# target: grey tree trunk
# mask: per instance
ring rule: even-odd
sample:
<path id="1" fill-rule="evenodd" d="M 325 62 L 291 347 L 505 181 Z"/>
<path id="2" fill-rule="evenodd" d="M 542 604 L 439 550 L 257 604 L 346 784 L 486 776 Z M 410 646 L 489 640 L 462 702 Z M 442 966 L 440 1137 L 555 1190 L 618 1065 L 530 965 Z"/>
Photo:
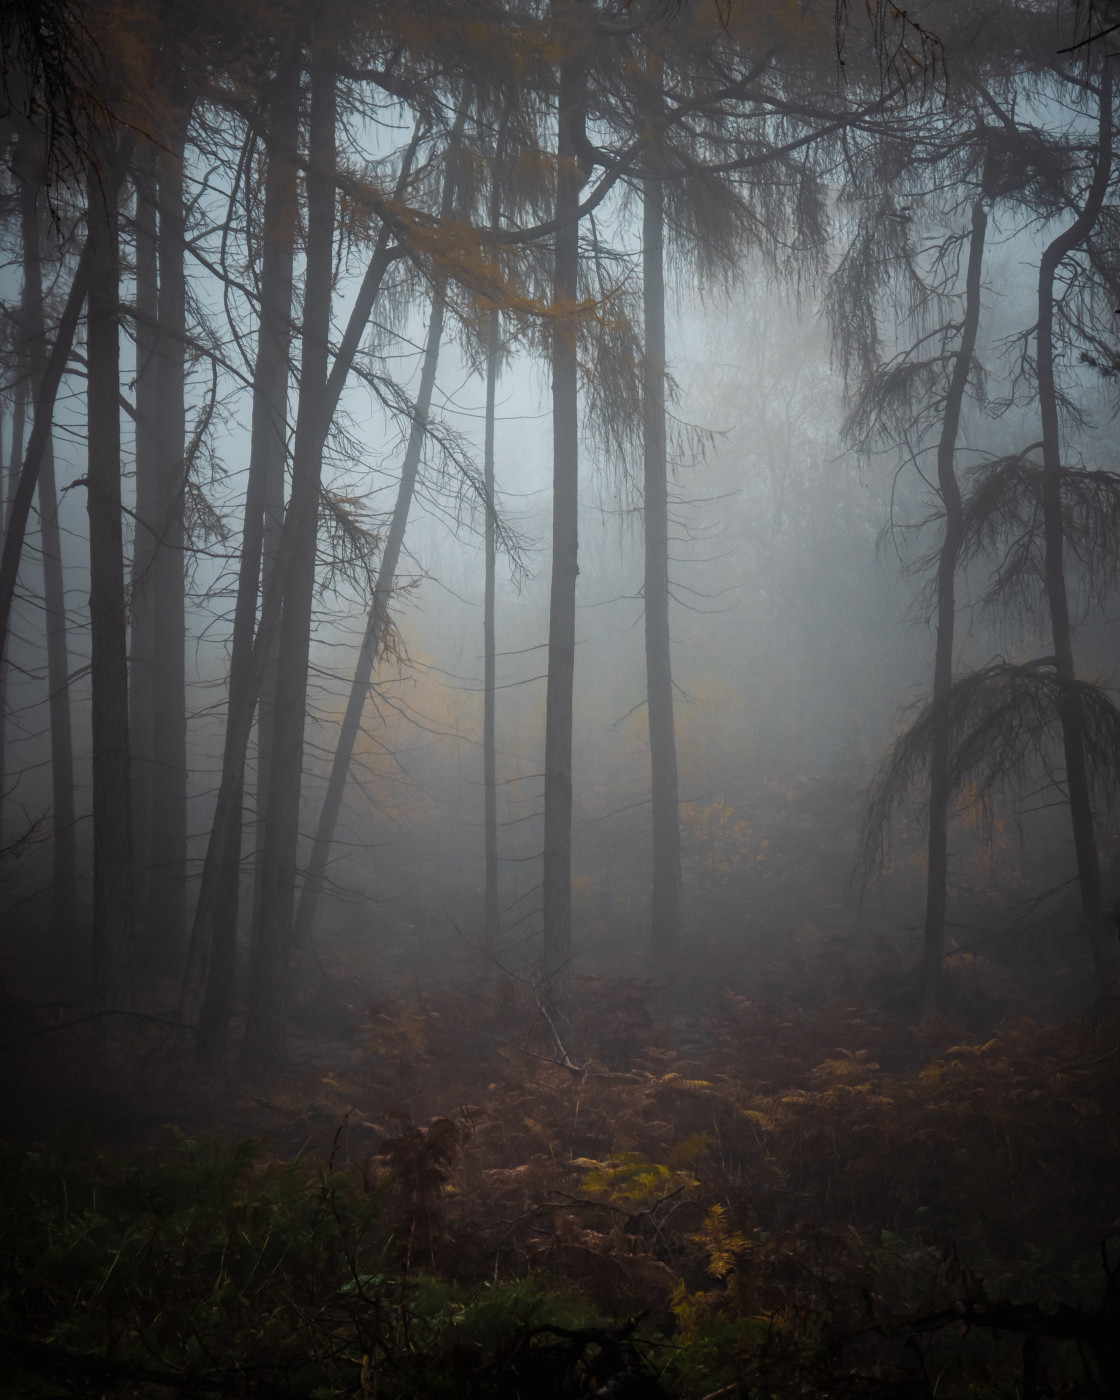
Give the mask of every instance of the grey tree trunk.
<path id="1" fill-rule="evenodd" d="M 553 447 L 553 506 L 548 665 L 546 694 L 542 897 L 543 909 L 542 971 L 546 998 L 555 1003 L 565 1000 L 570 985 L 571 935 L 572 743 L 578 526 L 578 205 L 585 176 L 578 160 L 586 95 L 586 74 L 582 53 L 585 6 L 578 0 L 553 4 L 553 14 L 570 21 L 571 34 L 565 35 L 566 53 L 559 70 L 555 248 L 553 276 L 552 385 Z"/>
<path id="2" fill-rule="evenodd" d="M 26 403 L 28 395 L 28 379 L 26 368 L 22 368 L 15 387 L 12 430 L 7 477 L 10 501 L 14 504 L 23 452 L 26 421 Z M 0 839 L 3 833 L 3 815 L 7 785 L 7 689 L 9 661 L 6 655 L 0 654 Z M 9 519 L 14 519 L 14 509 L 10 508 L 7 512 Z"/>
<path id="3" fill-rule="evenodd" d="M 250 655 L 245 660 L 243 682 L 231 679 L 222 767 L 193 924 L 188 971 L 184 987 L 184 1007 L 188 1012 L 204 983 L 217 929 L 231 899 L 236 903 L 240 859 L 241 813 L 245 760 L 252 729 L 254 712 L 275 643 L 287 583 L 296 555 L 291 543 L 301 522 L 289 512 L 285 515 L 272 574 L 264 581 L 257 630 Z M 386 271 L 402 250 L 389 247 L 389 232 L 383 228 L 355 301 L 324 392 L 319 456 L 325 436 Z M 406 153 L 398 179 L 398 194 L 407 182 L 421 133 L 418 128 Z M 254 928 L 260 923 L 258 910 Z"/>
<path id="4" fill-rule="evenodd" d="M 952 683 L 955 624 L 955 578 L 963 531 L 961 494 L 955 468 L 955 452 L 964 397 L 973 360 L 980 314 L 980 286 L 987 218 L 982 200 L 973 205 L 961 343 L 955 358 L 946 397 L 937 458 L 938 490 L 945 514 L 944 532 L 938 556 L 936 636 L 932 701 L 926 914 L 919 990 L 920 1014 L 930 1017 L 937 1009 L 944 950 L 948 881 L 948 820 L 950 796 L 950 739 L 947 706 Z"/>
<path id="5" fill-rule="evenodd" d="M 159 272 L 157 356 L 156 363 L 158 394 L 156 489 L 154 503 L 156 535 L 150 575 L 152 640 L 151 653 L 151 706 L 152 767 L 149 893 L 151 920 L 143 935 L 147 962 L 164 971 L 181 971 L 186 931 L 187 760 L 186 755 L 184 505 L 186 291 L 184 273 L 185 231 L 183 164 L 187 116 L 181 109 L 158 156 Z"/>
<path id="6" fill-rule="evenodd" d="M 412 428 L 403 463 L 394 510 L 381 555 L 375 589 L 339 735 L 298 908 L 294 937 L 299 943 L 310 939 L 347 781 L 349 769 L 374 666 L 379 652 L 420 463 L 433 391 L 444 319 L 445 303 L 442 289 L 438 289 L 433 301 Z"/>
<path id="7" fill-rule="evenodd" d="M 87 169 L 90 270 L 88 318 L 87 428 L 88 436 L 87 495 L 89 519 L 94 853 L 93 990 L 97 1007 L 127 1009 L 132 999 L 132 889 L 125 590 L 121 510 L 121 441 L 119 415 L 119 263 L 117 200 L 122 166 L 117 152 L 107 149 L 106 158 Z"/>
<path id="8" fill-rule="evenodd" d="M 1037 373 L 1043 448 L 1044 583 L 1050 616 L 1057 677 L 1061 693 L 1060 712 L 1068 796 L 1084 925 L 1089 933 L 1095 972 L 1103 995 L 1113 989 L 1116 973 L 1115 955 L 1105 929 L 1101 926 L 1102 886 L 1085 751 L 1083 714 L 1075 683 L 1076 676 L 1064 561 L 1064 534 L 1062 514 L 1062 449 L 1054 367 L 1054 278 L 1061 261 L 1088 237 L 1100 212 L 1112 172 L 1113 121 L 1112 116 L 1113 65 L 1107 59 L 1102 63 L 1099 138 L 1095 172 L 1083 208 L 1072 224 L 1047 246 L 1040 261 L 1038 290 Z"/>
<path id="9" fill-rule="evenodd" d="M 660 181 L 647 177 L 643 182 L 643 307 L 644 331 L 643 398 L 644 498 L 644 598 L 648 720 L 651 764 L 652 860 L 650 935 L 651 962 L 655 969 L 664 971 L 680 941 L 681 863 L 678 778 L 671 662 L 665 376 L 665 327 L 663 253 L 663 195 Z"/>
<path id="10" fill-rule="evenodd" d="M 55 399 L 73 344 L 78 322 L 89 286 L 91 261 L 88 238 L 78 263 L 64 309 L 44 371 L 35 419 L 9 508 L 0 563 L 0 658 L 5 654 L 11 609 L 31 505 L 35 494 L 44 454 L 51 437 Z"/>
<path id="11" fill-rule="evenodd" d="M 288 361 L 290 351 L 294 255 L 298 218 L 296 155 L 298 136 L 300 64 L 294 52 L 281 67 L 270 107 L 260 281 L 261 303 L 254 377 L 250 455 L 231 649 L 230 708 L 240 712 L 246 710 L 259 591 L 268 587 L 272 569 L 262 579 L 262 558 L 273 557 L 282 522 L 287 432 Z M 220 1060 L 225 1051 L 235 980 L 244 766 L 241 758 L 232 805 L 236 830 L 231 829 L 208 966 L 204 970 L 193 958 L 188 976 L 194 980 L 187 1017 L 198 1017 L 200 1055 L 212 1063 Z"/>
<path id="12" fill-rule="evenodd" d="M 135 221 L 136 381 L 134 535 L 131 575 L 129 671 L 129 718 L 133 814 L 134 904 L 138 928 L 146 931 L 149 921 L 153 769 L 152 700 L 153 625 L 152 568 L 158 532 L 156 503 L 159 447 L 159 398 L 157 346 L 158 303 L 157 184 L 156 150 L 146 142 L 134 160 Z"/>
<path id="13" fill-rule="evenodd" d="M 273 745 L 263 760 L 269 767 L 269 790 L 261 857 L 263 872 L 259 918 L 254 929 L 248 1016 L 242 1058 L 250 1068 L 275 1061 L 282 1053 L 294 900 L 307 683 L 321 468 L 327 419 L 325 415 L 333 265 L 337 101 L 334 56 L 321 35 L 313 39 L 307 189 L 307 249 L 299 397 L 290 497 L 281 548 L 290 554 L 283 562 L 284 589 L 278 648 Z"/>
<path id="14" fill-rule="evenodd" d="M 496 750 L 496 629 L 495 625 L 496 573 L 495 464 L 494 456 L 496 397 L 500 348 L 500 313 L 496 309 L 489 312 L 487 335 L 484 441 L 484 490 L 485 494 L 483 638 L 484 648 L 483 705 L 484 877 L 484 905 L 483 936 L 485 949 L 491 953 L 496 948 L 500 919 L 498 863 Z"/>
<path id="15" fill-rule="evenodd" d="M 52 918 L 56 948 L 72 945 L 75 935 L 75 812 L 72 735 L 68 683 L 68 656 L 64 582 L 52 442 L 49 433 L 45 442 L 38 483 L 47 660 L 48 702 L 52 777 Z M 38 413 L 47 357 L 41 262 L 42 210 L 45 192 L 39 177 L 45 153 L 23 172 L 20 194 L 24 277 L 23 312 L 28 345 L 33 413 Z M 42 142 L 35 140 L 37 155 Z"/>
<path id="16" fill-rule="evenodd" d="M 295 919 L 294 938 L 298 944 L 310 941 L 353 753 L 372 674 L 379 652 L 423 449 L 444 324 L 446 280 L 441 278 L 436 285 L 426 340 L 419 387 L 394 510 L 382 551 L 374 592 L 332 764 Z M 453 212 L 458 180 L 458 147 L 465 118 L 465 105 L 453 130 L 441 202 L 440 220 L 446 221 Z"/>

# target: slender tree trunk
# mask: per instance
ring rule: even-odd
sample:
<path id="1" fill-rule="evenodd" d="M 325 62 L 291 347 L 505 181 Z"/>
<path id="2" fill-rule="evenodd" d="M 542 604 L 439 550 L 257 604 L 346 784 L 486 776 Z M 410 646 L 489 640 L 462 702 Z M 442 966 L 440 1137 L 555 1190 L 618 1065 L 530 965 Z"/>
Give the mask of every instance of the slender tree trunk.
<path id="1" fill-rule="evenodd" d="M 662 970 L 679 945 L 681 877 L 678 776 L 675 737 L 669 618 L 668 500 L 665 404 L 665 326 L 663 256 L 663 195 L 660 181 L 647 177 L 643 183 L 643 303 L 645 348 L 643 369 L 644 537 L 645 554 L 644 597 L 648 717 L 651 761 L 652 857 L 650 945 L 652 966 Z"/>
<path id="2" fill-rule="evenodd" d="M 87 501 L 89 514 L 94 856 L 93 980 L 95 1004 L 118 1009 L 130 1006 L 132 995 L 132 914 L 126 624 L 121 506 L 121 441 L 119 415 L 119 266 L 117 203 L 121 166 L 116 152 L 109 149 L 105 160 L 88 169 L 88 233 L 91 255 L 88 319 L 87 429 L 88 433 Z"/>
<path id="3" fill-rule="evenodd" d="M 581 132 L 586 96 L 586 72 L 582 54 L 584 6 L 579 0 L 553 4 L 553 15 L 562 15 L 572 25 L 559 73 L 555 248 L 553 278 L 552 385 L 553 436 L 553 508 L 548 667 L 546 696 L 543 859 L 543 934 L 542 969 L 547 999 L 563 1002 L 570 984 L 571 932 L 572 743 L 576 597 L 578 569 L 578 204 L 585 176 L 578 162 L 577 136 Z"/>
<path id="4" fill-rule="evenodd" d="M 134 537 L 131 573 L 129 679 L 131 768 L 133 815 L 134 903 L 137 925 L 147 935 L 150 917 L 149 883 L 151 852 L 153 770 L 152 692 L 153 609 L 152 570 L 158 535 L 157 513 L 159 437 L 159 404 L 157 332 L 158 318 L 157 168 L 155 147 L 146 143 L 136 154 L 133 176 L 135 194 L 136 382 Z"/>
<path id="5" fill-rule="evenodd" d="M 26 406 L 28 395 L 28 379 L 25 367 L 21 366 L 18 378 L 14 387 L 12 432 L 7 470 L 7 508 L 5 518 L 5 529 L 12 516 L 23 457 L 24 440 L 26 421 Z"/>
<path id="6" fill-rule="evenodd" d="M 937 583 L 937 614 L 933 690 L 934 716 L 931 733 L 926 916 L 919 990 L 921 1015 L 930 1016 L 937 1010 L 944 946 L 948 880 L 948 820 L 951 791 L 948 698 L 952 683 L 955 618 L 955 577 L 963 531 L 961 494 L 955 468 L 955 453 L 964 398 L 974 355 L 980 312 L 980 285 L 987 220 L 984 204 L 978 200 L 973 206 L 961 343 L 955 358 L 947 392 L 937 459 L 938 489 L 945 515 L 944 532 L 938 558 Z"/>
<path id="7" fill-rule="evenodd" d="M 445 301 L 442 285 L 434 295 L 413 422 L 403 463 L 395 507 L 381 555 L 375 589 L 339 735 L 298 908 L 294 936 L 297 944 L 310 939 L 347 781 L 349 769 L 374 666 L 379 653 L 420 462 L 435 379 L 445 311 Z"/>
<path id="8" fill-rule="evenodd" d="M 1099 919 L 1102 907 L 1102 887 L 1085 751 L 1083 714 L 1075 683 L 1076 676 L 1064 565 L 1061 440 L 1054 366 L 1054 278 L 1061 261 L 1088 237 L 1100 212 L 1112 172 L 1112 65 L 1106 56 L 1101 71 L 1100 132 L 1095 172 L 1083 209 L 1071 225 L 1046 246 L 1040 262 L 1038 299 L 1037 372 L 1043 447 L 1042 499 L 1044 534 L 1044 582 L 1051 623 L 1057 678 L 1061 694 L 1060 711 L 1068 795 L 1084 923 L 1089 933 L 1096 975 L 1103 994 L 1112 989 L 1116 972 L 1114 952 Z"/>
<path id="9" fill-rule="evenodd" d="M 14 504 L 23 450 L 26 419 L 26 402 L 28 395 L 28 381 L 26 365 L 21 365 L 14 395 L 12 433 L 7 476 L 11 506 L 7 512 L 8 520 L 14 522 L 15 517 Z M 0 845 L 3 837 L 3 812 L 6 804 L 7 774 L 7 693 L 9 660 L 6 654 L 0 654 Z"/>
<path id="10" fill-rule="evenodd" d="M 495 625 L 496 571 L 495 463 L 494 458 L 496 395 L 500 349 L 500 312 L 495 309 L 489 312 L 487 332 L 484 444 L 484 481 L 485 503 L 484 540 L 484 602 L 483 625 L 484 658 L 483 773 L 484 805 L 484 914 L 483 935 L 486 952 L 493 952 L 497 943 L 500 916 L 498 870 L 496 746 L 496 629 Z"/>
<path id="11" fill-rule="evenodd" d="M 158 462 L 154 508 L 157 533 L 151 567 L 151 701 L 152 767 L 149 895 L 152 920 L 143 933 L 148 962 L 163 971 L 181 970 L 186 928 L 187 761 L 186 756 L 184 506 L 186 465 L 185 374 L 186 297 L 184 270 L 185 230 L 183 167 L 187 113 L 181 109 L 158 156 L 159 272 L 157 355 L 158 412 L 157 429 Z"/>
<path id="12" fill-rule="evenodd" d="M 9 509 L 0 564 L 0 658 L 5 654 L 11 610 L 30 510 L 35 493 L 45 450 L 50 441 L 55 399 L 73 344 L 78 322 L 89 286 L 91 267 L 90 243 L 87 238 L 72 281 L 66 304 L 45 367 L 33 425 Z"/>
<path id="13" fill-rule="evenodd" d="M 75 814 L 72 735 L 68 683 L 68 656 L 64 582 L 52 442 L 48 434 L 44 447 L 38 483 L 47 657 L 48 703 L 52 773 L 53 865 L 52 894 L 55 943 L 59 949 L 73 942 L 75 931 Z M 24 169 L 20 194 L 24 276 L 23 313 L 28 346 L 33 414 L 38 414 L 47 357 L 41 263 L 41 202 L 43 191 L 37 168 Z"/>
<path id="14" fill-rule="evenodd" d="M 274 571 L 262 589 L 260 613 L 251 653 L 244 660 L 244 671 L 236 678 L 231 674 L 222 767 L 194 918 L 184 995 L 185 1009 L 190 1009 L 204 978 L 225 909 L 236 906 L 240 856 L 241 812 L 245 760 L 253 723 L 253 717 L 280 621 L 281 607 L 296 556 L 293 541 L 301 523 L 290 511 L 286 513 L 277 551 Z M 386 272 L 401 250 L 389 246 L 389 232 L 383 227 L 355 301 L 326 386 L 319 453 Z M 418 126 L 403 161 L 398 180 L 398 194 L 407 182 L 422 132 Z"/>
<path id="15" fill-rule="evenodd" d="M 293 934 L 296 944 L 310 941 L 354 748 L 374 666 L 380 650 L 426 434 L 444 322 L 446 279 L 440 278 L 434 294 L 413 421 L 403 463 L 394 510 L 382 552 L 373 597 L 340 731 L 297 911 Z M 459 145 L 466 112 L 465 102 L 453 129 L 441 201 L 440 219 L 445 222 L 453 212 L 459 175 Z"/>
<path id="16" fill-rule="evenodd" d="M 292 488 L 282 545 L 291 552 L 284 568 L 284 595 L 278 647 L 273 746 L 263 760 L 269 764 L 269 792 L 264 831 L 262 898 L 254 938 L 247 1025 L 242 1059 L 254 1067 L 276 1060 L 282 1053 L 294 898 L 318 511 L 324 436 L 333 267 L 337 96 L 333 53 L 321 36 L 313 40 L 307 188 L 308 226 L 299 401 L 293 459 Z"/>
<path id="17" fill-rule="evenodd" d="M 246 710 L 259 591 L 268 586 L 282 520 L 287 434 L 288 361 L 290 349 L 294 256 L 298 217 L 296 162 L 298 131 L 300 66 L 296 52 L 281 67 L 271 105 L 262 236 L 260 315 L 253 392 L 250 457 L 231 650 L 230 709 Z M 235 979 L 244 763 L 239 766 L 233 810 L 236 833 L 231 832 L 224 877 L 201 1008 L 197 1004 L 203 985 L 203 969 L 193 956 L 187 978 L 194 981 L 187 1015 L 198 1016 L 200 1054 L 215 1063 L 225 1052 Z M 266 559 L 267 574 L 262 580 L 262 557 Z"/>

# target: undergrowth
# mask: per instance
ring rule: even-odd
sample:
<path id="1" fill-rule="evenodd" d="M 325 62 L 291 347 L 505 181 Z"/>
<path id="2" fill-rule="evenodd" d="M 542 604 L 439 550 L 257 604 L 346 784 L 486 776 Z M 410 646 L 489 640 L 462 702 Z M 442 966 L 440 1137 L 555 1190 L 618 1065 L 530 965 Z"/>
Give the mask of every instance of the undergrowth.
<path id="1" fill-rule="evenodd" d="M 229 1396 L 536 1397 L 568 1396 L 945 1397 L 1111 1396 L 1120 1392 L 1120 1286 L 1111 1239 L 1120 1226 L 1119 1018 L 1010 1026 L 979 1042 L 942 1023 L 915 1030 L 856 1007 L 776 1008 L 729 997 L 719 1017 L 699 1029 L 675 1026 L 637 985 L 586 983 L 570 1019 L 549 1027 L 534 1003 L 511 985 L 488 999 L 443 996 L 384 1005 L 369 1015 L 346 1064 L 308 1063 L 214 1103 L 209 1133 L 168 1130 L 147 1145 L 112 1149 L 77 1131 L 4 1150 L 0 1378 L 11 1396 Z M 267 1144 L 236 1140 L 232 1127 L 249 1122 Z"/>

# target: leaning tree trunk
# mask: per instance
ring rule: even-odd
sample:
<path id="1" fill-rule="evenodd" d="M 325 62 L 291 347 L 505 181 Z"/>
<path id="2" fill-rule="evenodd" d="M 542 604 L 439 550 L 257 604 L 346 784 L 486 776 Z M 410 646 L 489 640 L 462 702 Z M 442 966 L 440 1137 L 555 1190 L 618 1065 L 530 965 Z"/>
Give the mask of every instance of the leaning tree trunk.
<path id="1" fill-rule="evenodd" d="M 1084 721 L 1077 688 L 1064 560 L 1061 441 L 1054 366 L 1054 278 L 1061 261 L 1088 237 L 1101 210 L 1112 172 L 1112 66 L 1106 57 L 1102 65 L 1099 140 L 1095 171 L 1083 208 L 1072 224 L 1048 245 L 1041 257 L 1038 289 L 1037 376 L 1043 447 L 1042 501 L 1044 534 L 1044 582 L 1051 623 L 1056 672 L 1060 693 L 1060 715 L 1068 796 L 1084 924 L 1089 932 L 1095 973 L 1103 994 L 1111 990 L 1115 977 L 1114 952 L 1101 924 L 1102 886 L 1085 750 Z"/>
<path id="2" fill-rule="evenodd" d="M 980 313 L 980 284 L 987 219 L 984 203 L 978 200 L 973 206 L 966 283 L 965 310 L 960 346 L 955 358 L 947 392 L 937 457 L 938 491 L 945 514 L 944 533 L 938 556 L 936 635 L 932 703 L 926 916 L 919 990 L 921 1015 L 930 1017 L 937 1009 L 944 949 L 948 878 L 948 819 L 951 790 L 948 697 L 951 690 L 955 625 L 955 576 L 963 535 L 963 519 L 961 495 L 955 468 L 955 452 L 964 398 L 973 361 Z"/>
<path id="3" fill-rule="evenodd" d="M 586 73 L 582 51 L 584 36 L 580 0 L 554 5 L 553 11 L 573 21 L 559 72 L 555 242 L 552 299 L 553 518 L 545 736 L 542 897 L 543 909 L 542 969 L 546 999 L 564 1001 L 570 981 L 571 943 L 572 747 L 576 598 L 578 567 L 578 210 L 580 193 L 585 177 L 578 160 L 586 95 Z"/>
<path id="4" fill-rule="evenodd" d="M 121 162 L 106 139 L 107 158 L 87 170 L 89 243 L 91 248 L 87 341 L 87 493 L 90 546 L 90 594 L 94 864 L 93 987 L 95 1004 L 104 1008 L 125 1009 L 132 998 L 132 905 L 126 623 L 121 505 L 121 442 L 119 412 L 119 260 L 117 202 Z"/>
<path id="5" fill-rule="evenodd" d="M 333 271 L 337 93 L 333 55 L 322 38 L 313 40 L 307 188 L 307 250 L 299 396 L 290 498 L 282 543 L 290 558 L 281 562 L 284 578 L 283 609 L 278 643 L 273 746 L 261 760 L 269 765 L 269 797 L 265 815 L 261 903 L 254 935 L 247 1025 L 242 1054 L 245 1064 L 256 1067 L 277 1059 L 283 1050 L 283 1015 L 287 987 L 294 898 L 319 495 L 326 421 L 325 412 Z"/>
<path id="6" fill-rule="evenodd" d="M 382 551 L 375 588 L 339 734 L 325 796 L 318 822 L 295 923 L 294 938 L 297 943 L 307 942 L 311 937 L 318 901 L 322 889 L 357 736 L 375 662 L 379 654 L 423 448 L 442 335 L 445 307 L 442 285 L 434 296 L 424 354 L 420 385 L 392 518 Z"/>
<path id="7" fill-rule="evenodd" d="M 158 387 L 157 470 L 154 509 L 156 536 L 151 566 L 151 696 L 152 776 L 148 890 L 151 920 L 143 935 L 148 962 L 163 971 L 179 970 L 183 955 L 186 929 L 187 760 L 186 756 L 184 504 L 185 494 L 185 367 L 186 293 L 184 273 L 185 233 L 183 167 L 187 114 L 181 109 L 158 156 L 159 276 L 156 374 Z"/>
<path id="8" fill-rule="evenodd" d="M 48 701 L 52 782 L 52 915 L 56 949 L 72 943 L 75 932 L 75 811 L 72 737 L 68 681 L 68 655 L 64 581 L 52 441 L 48 435 L 44 445 L 38 485 L 47 663 Z M 28 346 L 33 414 L 38 414 L 47 357 L 41 262 L 42 217 L 40 204 L 44 192 L 40 177 L 44 153 L 37 138 L 31 149 L 38 157 L 23 168 L 20 195 L 24 282 L 23 287 L 23 314 Z"/>
<path id="9" fill-rule="evenodd" d="M 304 525 L 290 510 L 285 517 L 272 574 L 264 584 L 255 639 L 239 679 L 231 678 L 222 766 L 192 930 L 190 954 L 183 1001 L 188 1011 L 195 1002 L 231 899 L 236 903 L 240 860 L 241 810 L 245 762 L 257 701 L 273 651 L 283 600 L 297 555 L 293 542 Z M 355 301 L 325 389 L 318 452 L 320 457 L 325 436 L 387 270 L 403 250 L 389 245 L 389 230 L 383 227 Z M 400 195 L 407 183 L 422 131 L 418 126 L 401 165 L 396 194 Z M 254 927 L 260 922 L 257 908 Z"/>
<path id="10" fill-rule="evenodd" d="M 416 403 L 394 509 L 382 552 L 373 596 L 317 826 L 294 927 L 294 939 L 298 944 L 309 941 L 322 888 L 370 681 L 380 649 L 424 444 L 444 325 L 446 279 L 440 277 L 435 287 Z M 447 222 L 453 211 L 458 181 L 458 148 L 466 110 L 465 102 L 452 133 L 440 210 L 441 221 Z"/>
<path id="11" fill-rule="evenodd" d="M 671 663 L 665 377 L 665 324 L 663 254 L 663 194 L 660 180 L 647 177 L 643 183 L 643 305 L 644 327 L 643 400 L 644 496 L 644 604 L 648 718 L 651 764 L 652 863 L 650 934 L 651 965 L 662 971 L 680 942 L 681 859 L 678 778 Z"/>
<path id="12" fill-rule="evenodd" d="M 92 260 L 90 242 L 88 237 L 80 257 L 50 353 L 46 360 L 32 428 L 15 489 L 10 502 L 0 563 L 0 659 L 5 654 L 12 605 L 29 515 L 46 449 L 51 440 L 54 406 L 62 376 L 73 345 L 78 322 L 89 286 Z"/>
<path id="13" fill-rule="evenodd" d="M 278 536 L 282 523 L 287 432 L 288 361 L 290 351 L 293 274 L 298 212 L 296 152 L 298 137 L 300 63 L 293 52 L 280 69 L 273 97 L 267 147 L 260 284 L 260 313 L 254 377 L 250 453 L 237 592 L 231 643 L 230 710 L 244 712 L 250 680 L 259 591 L 269 583 L 260 573 L 269 538 Z M 241 823 L 244 763 L 238 767 L 233 807 L 234 817 L 224 858 L 222 888 L 205 977 L 196 957 L 187 973 L 192 992 L 186 1008 L 189 1020 L 198 1017 L 200 1055 L 214 1063 L 225 1051 L 234 988 L 240 879 Z"/>

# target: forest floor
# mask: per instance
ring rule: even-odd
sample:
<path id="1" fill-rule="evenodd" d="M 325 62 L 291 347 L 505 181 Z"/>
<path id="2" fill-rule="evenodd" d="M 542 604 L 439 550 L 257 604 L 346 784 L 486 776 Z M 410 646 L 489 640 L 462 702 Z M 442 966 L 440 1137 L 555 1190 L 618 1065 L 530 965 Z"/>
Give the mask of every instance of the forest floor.
<path id="1" fill-rule="evenodd" d="M 5 1054 L 0 1379 L 11 1396 L 524 1396 L 993 1397 L 1120 1395 L 1120 1009 L 1050 1022 L 1008 1019 L 989 1033 L 970 1033 L 948 1019 L 918 1024 L 850 999 L 763 1001 L 729 993 L 685 1015 L 640 981 L 577 978 L 568 1015 L 549 1022 L 528 988 L 509 978 L 469 991 L 404 984 L 392 995 L 341 953 L 293 1012 L 287 1066 L 266 1077 L 201 1073 L 172 1014 L 171 988 L 148 987 L 153 1016 L 86 1020 L 68 1008 L 9 995 Z"/>

